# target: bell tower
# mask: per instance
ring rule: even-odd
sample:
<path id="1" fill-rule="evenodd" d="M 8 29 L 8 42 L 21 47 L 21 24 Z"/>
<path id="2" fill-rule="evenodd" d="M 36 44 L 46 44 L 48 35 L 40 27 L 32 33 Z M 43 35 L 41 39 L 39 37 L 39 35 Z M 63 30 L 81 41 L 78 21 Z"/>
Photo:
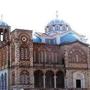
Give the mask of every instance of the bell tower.
<path id="1" fill-rule="evenodd" d="M 0 60 L 1 58 L 0 63 L 1 61 L 0 66 L 2 67 L 3 65 L 4 68 L 10 65 L 8 65 L 9 63 L 9 59 L 10 61 L 9 55 L 10 57 L 9 53 L 10 51 L 9 46 L 10 42 L 9 44 L 10 38 L 10 26 L 6 23 L 2 21 L 0 21 L 0 55 L 1 53 L 0 57 L 1 56 Z"/>
<path id="2" fill-rule="evenodd" d="M 4 90 L 2 89 L 7 90 L 8 90 L 9 86 L 9 82 L 8 78 L 9 72 L 10 58 L 10 26 L 6 23 L 4 21 L 0 20 L 0 87 L 1 85 L 0 90 Z"/>
<path id="3" fill-rule="evenodd" d="M 10 77 L 12 81 L 11 82 L 11 90 L 13 89 L 17 90 L 29 88 L 27 89 L 32 88 L 33 88 L 33 69 L 32 71 L 33 63 L 33 47 L 32 36 L 32 32 L 31 30 L 15 29 L 16 30 L 12 31 L 11 36 L 11 58 L 10 67 L 12 67 L 11 72 L 10 70 L 11 75 L 10 73 L 11 76 Z"/>

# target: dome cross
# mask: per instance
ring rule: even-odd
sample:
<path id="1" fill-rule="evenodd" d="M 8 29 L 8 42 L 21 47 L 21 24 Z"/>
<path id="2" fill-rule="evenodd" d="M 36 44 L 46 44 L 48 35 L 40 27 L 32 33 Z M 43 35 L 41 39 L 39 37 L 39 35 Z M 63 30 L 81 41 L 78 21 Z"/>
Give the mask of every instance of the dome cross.
<path id="1" fill-rule="evenodd" d="M 59 17 L 58 12 L 57 10 L 56 12 L 56 18 L 58 18 Z"/>
<path id="2" fill-rule="evenodd" d="M 1 20 L 3 20 L 3 14 L 1 14 Z"/>

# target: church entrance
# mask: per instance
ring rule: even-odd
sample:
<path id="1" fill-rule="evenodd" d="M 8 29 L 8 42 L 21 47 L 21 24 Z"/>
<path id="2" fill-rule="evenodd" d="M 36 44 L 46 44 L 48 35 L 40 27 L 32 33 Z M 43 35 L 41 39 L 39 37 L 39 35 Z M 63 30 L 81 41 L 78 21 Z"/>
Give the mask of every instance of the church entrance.
<path id="1" fill-rule="evenodd" d="M 42 88 L 43 86 L 43 75 L 42 71 L 38 70 L 34 72 L 34 79 L 35 87 L 38 88 Z"/>
<path id="2" fill-rule="evenodd" d="M 46 74 L 46 88 L 54 88 L 54 73 L 51 71 L 47 71 Z"/>
<path id="3" fill-rule="evenodd" d="M 56 73 L 56 78 L 57 76 L 56 81 L 56 87 L 59 88 L 64 88 L 64 76 L 63 72 L 59 71 Z"/>
<path id="4" fill-rule="evenodd" d="M 81 88 L 81 81 L 82 80 L 78 79 L 76 81 L 76 88 Z"/>
<path id="5" fill-rule="evenodd" d="M 85 78 L 83 73 L 79 72 L 74 72 L 73 75 L 73 87 L 76 88 L 85 88 Z"/>

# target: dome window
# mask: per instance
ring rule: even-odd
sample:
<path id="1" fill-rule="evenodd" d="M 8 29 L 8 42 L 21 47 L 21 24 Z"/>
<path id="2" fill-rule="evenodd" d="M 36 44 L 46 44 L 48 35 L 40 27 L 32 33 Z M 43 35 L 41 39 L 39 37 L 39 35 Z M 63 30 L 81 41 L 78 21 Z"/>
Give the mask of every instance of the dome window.
<path id="1" fill-rule="evenodd" d="M 55 28 L 56 31 L 59 31 L 60 30 L 60 26 L 58 25 L 56 25 Z"/>
<path id="2" fill-rule="evenodd" d="M 0 36 L 0 41 L 3 41 L 3 33 L 1 31 Z"/>

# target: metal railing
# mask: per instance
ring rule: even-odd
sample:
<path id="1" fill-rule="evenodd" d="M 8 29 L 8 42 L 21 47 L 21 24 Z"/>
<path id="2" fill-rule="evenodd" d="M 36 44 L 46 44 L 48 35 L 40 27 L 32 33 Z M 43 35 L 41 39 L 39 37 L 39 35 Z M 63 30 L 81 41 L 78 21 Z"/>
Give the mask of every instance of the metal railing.
<path id="1" fill-rule="evenodd" d="M 22 89 L 25 90 L 90 90 L 90 89 L 86 88 L 63 88 L 65 89 L 57 88 L 31 88 L 29 89 Z"/>

